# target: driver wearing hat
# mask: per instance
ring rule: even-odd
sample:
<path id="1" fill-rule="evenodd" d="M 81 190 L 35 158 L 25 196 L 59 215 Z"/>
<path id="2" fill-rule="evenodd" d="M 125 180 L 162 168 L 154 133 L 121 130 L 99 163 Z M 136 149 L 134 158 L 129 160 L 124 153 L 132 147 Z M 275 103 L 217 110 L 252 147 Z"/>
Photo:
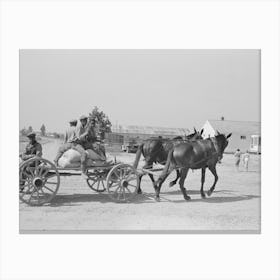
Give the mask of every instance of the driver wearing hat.
<path id="1" fill-rule="evenodd" d="M 24 160 L 24 161 L 36 156 L 41 157 L 42 157 L 42 147 L 40 143 L 36 141 L 36 135 L 34 132 L 30 132 L 27 136 L 29 138 L 29 142 L 26 147 L 25 150 L 20 156 L 21 159 Z"/>

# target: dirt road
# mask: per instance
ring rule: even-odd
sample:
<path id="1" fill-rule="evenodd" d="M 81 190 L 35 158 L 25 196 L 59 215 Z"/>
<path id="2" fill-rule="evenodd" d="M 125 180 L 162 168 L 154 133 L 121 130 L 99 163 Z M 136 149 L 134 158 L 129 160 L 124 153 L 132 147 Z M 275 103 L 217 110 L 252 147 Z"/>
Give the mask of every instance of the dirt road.
<path id="1" fill-rule="evenodd" d="M 252 155 L 248 172 L 235 170 L 233 156 L 225 154 L 222 164 L 217 165 L 217 170 L 219 177 L 215 192 L 208 198 L 202 199 L 199 192 L 200 186 L 200 171 L 189 172 L 185 185 L 192 200 L 186 202 L 183 198 L 178 185 L 168 188 L 168 183 L 176 176 L 172 173 L 162 187 L 161 202 L 155 202 L 154 197 L 154 191 L 149 177 L 145 176 L 142 181 L 143 194 L 138 196 L 134 202 L 122 204 L 112 202 L 106 194 L 94 193 L 80 177 L 68 177 L 62 178 L 59 192 L 49 205 L 38 207 L 31 207 L 20 202 L 20 232 L 37 231 L 57 231 L 74 230 L 91 231 L 100 230 L 104 231 L 111 230 L 176 230 L 199 231 L 245 231 L 260 232 L 260 156 Z M 54 158 L 59 142 L 49 142 L 43 145 L 44 157 L 51 160 Z M 135 154 L 115 153 L 111 157 L 116 156 L 118 161 L 129 163 L 133 162 Z M 206 176 L 205 190 L 209 190 L 214 178 L 208 170 Z"/>

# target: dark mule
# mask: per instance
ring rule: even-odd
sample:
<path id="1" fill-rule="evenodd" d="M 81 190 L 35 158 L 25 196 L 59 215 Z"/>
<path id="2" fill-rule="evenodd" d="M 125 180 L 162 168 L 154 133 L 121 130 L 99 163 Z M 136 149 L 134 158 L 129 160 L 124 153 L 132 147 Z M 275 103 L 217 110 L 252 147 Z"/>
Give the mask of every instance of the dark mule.
<path id="1" fill-rule="evenodd" d="M 180 136 L 178 136 L 172 139 L 164 139 L 160 137 L 150 138 L 144 141 L 138 148 L 133 166 L 137 168 L 141 155 L 141 153 L 144 157 L 145 161 L 143 168 L 147 169 L 151 169 L 154 163 L 158 163 L 164 165 L 167 159 L 169 151 L 176 145 L 183 142 L 188 141 L 193 141 L 198 139 L 202 139 L 203 128 L 199 133 L 196 128 L 192 134 L 188 135 L 184 138 Z M 175 185 L 180 176 L 179 170 L 177 170 L 177 176 L 175 180 L 170 183 L 170 186 Z M 139 176 L 139 184 L 138 193 L 142 193 L 141 186 L 140 188 L 141 180 L 144 174 Z M 155 188 L 155 182 L 154 178 L 152 174 L 148 173 L 149 176 L 152 182 Z"/>
<path id="2" fill-rule="evenodd" d="M 169 151 L 167 161 L 163 171 L 160 176 L 155 185 L 156 195 L 156 199 L 159 200 L 159 196 L 161 187 L 163 183 L 170 173 L 175 169 L 180 171 L 180 180 L 179 182 L 180 188 L 186 200 L 190 199 L 184 187 L 184 183 L 189 169 L 202 169 L 201 178 L 201 187 L 200 192 L 202 198 L 205 198 L 205 194 L 203 188 L 205 180 L 205 173 L 207 166 L 215 178 L 214 183 L 207 193 L 209 197 L 214 190 L 216 184 L 218 180 L 218 176 L 216 170 L 216 163 L 222 159 L 223 153 L 228 144 L 228 139 L 231 135 L 231 133 L 226 136 L 223 134 L 218 133 L 218 135 L 214 137 L 209 138 L 192 142 L 187 142 L 181 143 L 175 146 Z"/>

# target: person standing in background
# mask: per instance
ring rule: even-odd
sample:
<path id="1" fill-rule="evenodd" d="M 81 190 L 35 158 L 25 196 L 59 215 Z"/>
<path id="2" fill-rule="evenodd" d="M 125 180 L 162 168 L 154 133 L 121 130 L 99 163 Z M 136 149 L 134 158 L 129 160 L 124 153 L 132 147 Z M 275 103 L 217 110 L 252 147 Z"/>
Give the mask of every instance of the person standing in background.
<path id="1" fill-rule="evenodd" d="M 246 153 L 243 154 L 243 160 L 244 166 L 247 172 L 248 172 L 248 168 L 250 157 L 249 151 L 247 149 Z"/>
<path id="2" fill-rule="evenodd" d="M 242 153 L 241 152 L 239 148 L 238 148 L 234 154 L 235 160 L 235 166 L 237 170 L 238 172 L 239 170 L 239 166 L 241 158 Z"/>

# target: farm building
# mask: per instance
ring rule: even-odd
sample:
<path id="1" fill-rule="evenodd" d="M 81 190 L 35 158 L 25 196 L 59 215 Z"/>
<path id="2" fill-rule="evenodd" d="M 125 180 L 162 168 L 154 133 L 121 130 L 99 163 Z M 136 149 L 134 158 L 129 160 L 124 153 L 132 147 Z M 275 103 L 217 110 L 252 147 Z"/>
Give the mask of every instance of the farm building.
<path id="1" fill-rule="evenodd" d="M 144 126 L 140 126 L 132 125 L 124 126 L 118 125 L 120 126 L 113 126 L 112 129 L 112 133 L 108 133 L 106 134 L 106 138 L 109 143 L 118 143 L 122 144 L 131 140 L 132 139 L 136 139 L 134 140 L 139 141 L 152 137 L 161 136 L 165 138 L 172 138 L 176 136 L 182 136 L 187 135 L 191 133 L 189 129 L 183 128 L 174 128 L 158 127 Z"/>
<path id="2" fill-rule="evenodd" d="M 203 136 L 204 138 L 211 137 L 215 136 L 217 129 L 221 133 L 227 134 L 232 133 L 226 152 L 234 152 L 238 147 L 244 153 L 247 149 L 251 152 L 260 153 L 261 151 L 261 127 L 260 122 L 246 121 L 231 121 L 222 119 L 220 120 L 207 120 L 202 128 L 204 129 Z"/>

